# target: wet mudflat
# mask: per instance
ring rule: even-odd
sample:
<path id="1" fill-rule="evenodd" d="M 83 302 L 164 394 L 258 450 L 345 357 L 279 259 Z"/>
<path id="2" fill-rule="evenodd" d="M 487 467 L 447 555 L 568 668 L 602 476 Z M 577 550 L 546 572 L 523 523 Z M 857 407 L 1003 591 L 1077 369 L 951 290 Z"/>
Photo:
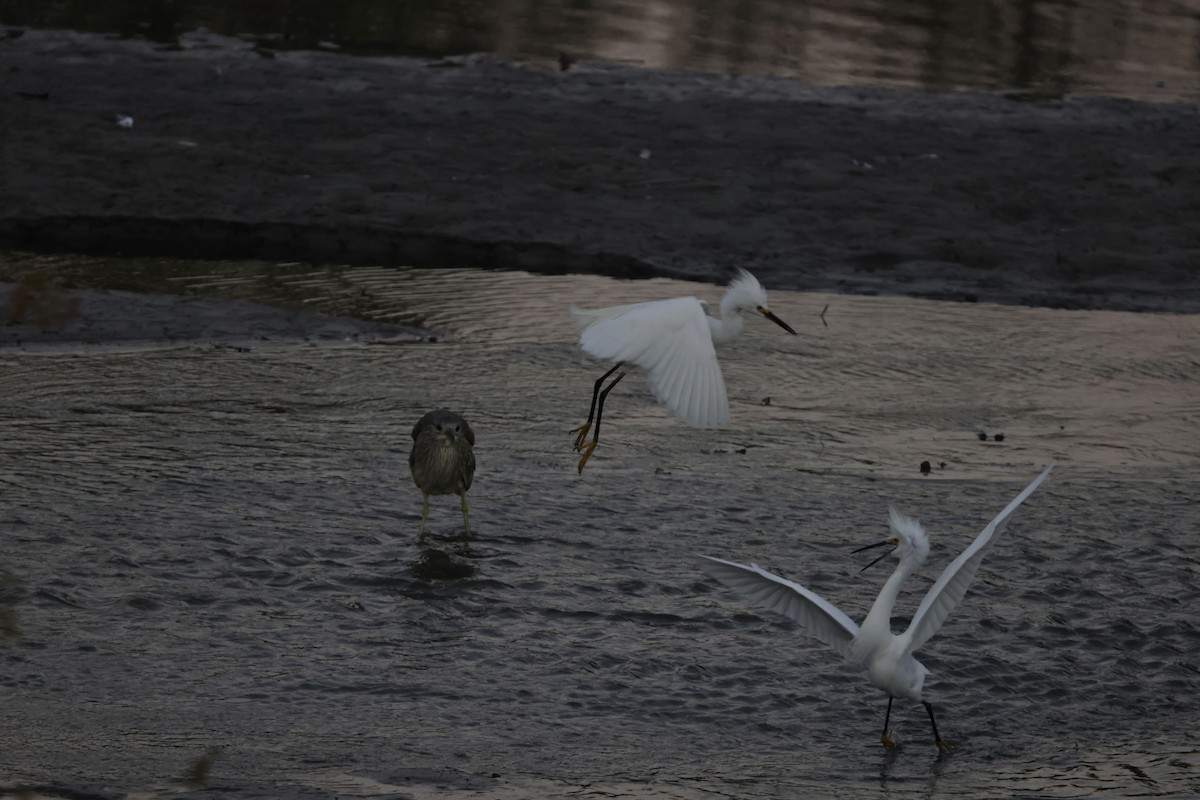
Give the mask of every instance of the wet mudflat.
<path id="1" fill-rule="evenodd" d="M 0 10 L 7 25 L 86 30 L 176 45 L 190 32 L 206 30 L 250 41 L 263 56 L 299 49 L 322 49 L 362 55 L 413 55 L 442 57 L 482 52 L 565 70 L 579 63 L 601 59 L 658 70 L 677 69 L 723 74 L 765 74 L 790 77 L 810 86 L 864 85 L 940 91 L 955 89 L 1020 90 L 1047 98 L 1073 92 L 1165 101 L 1196 99 L 1200 94 L 1200 76 L 1191 45 L 1199 26 L 1194 3 L 1158 4 L 1101 0 L 969 1 L 951 8 L 919 3 L 895 5 L 864 0 L 846 0 L 834 6 L 815 0 L 787 3 L 764 0 L 733 4 L 693 0 L 666 0 L 652 6 L 615 0 L 569 5 L 553 0 L 531 0 L 519 8 L 474 0 L 449 5 L 436 3 L 396 5 L 388 0 L 361 0 L 351 8 L 335 0 L 313 0 L 302 7 L 230 0 L 191 0 L 153 7 L 110 0 L 84 3 L 7 3 Z"/>
<path id="2" fill-rule="evenodd" d="M 930 94 L 861 87 L 815 88 L 781 79 L 661 72 L 595 61 L 564 72 L 484 57 L 453 59 L 361 59 L 317 52 L 262 54 L 248 42 L 195 31 L 171 46 L 60 31 L 0 31 L 0 74 L 11 75 L 11 91 L 0 92 L 5 138 L 0 154 L 0 248 L 101 254 L 346 263 L 372 266 L 479 267 L 715 281 L 732 266 L 744 266 L 776 288 L 1077 308 L 1195 312 L 1200 309 L 1196 191 L 1200 170 L 1196 103 L 1157 104 L 1062 95 L 1022 102 L 987 92 Z M 1164 26 L 1183 37 L 1190 23 Z"/>
<path id="3" fill-rule="evenodd" d="M 734 422 L 723 431 L 694 431 L 665 416 L 635 376 L 612 396 L 602 444 L 580 478 L 567 430 L 582 420 L 599 365 L 579 356 L 565 308 L 692 293 L 715 302 L 719 288 L 665 280 L 622 282 L 600 277 L 178 262 L 168 282 L 175 295 L 273 303 L 338 316 L 320 337 L 255 321 L 165 341 L 157 324 L 172 317 L 102 288 L 63 291 L 84 309 L 137 308 L 145 330 L 112 337 L 76 318 L 40 335 L 28 324 L 0 350 L 4 568 L 21 584 L 6 589 L 21 635 L 2 642 L 0 786 L 51 785 L 108 796 L 146 796 L 178 787 L 189 763 L 218 746 L 204 796 L 605 797 L 677 798 L 770 797 L 1188 796 L 1199 791 L 1196 507 L 1195 502 L 1200 326 L 1194 316 L 1070 311 L 771 291 L 772 309 L 802 333 L 794 338 L 752 320 L 747 335 L 722 353 Z M 946 562 L 1047 462 L 1060 467 L 1014 519 L 965 602 L 922 654 L 932 673 L 925 687 L 955 752 L 938 759 L 921 708 L 898 702 L 892 720 L 903 748 L 888 755 L 877 742 L 886 698 L 790 623 L 757 612 L 699 572 L 696 552 L 754 561 L 806 584 L 861 618 L 886 574 L 848 551 L 881 538 L 891 502 L 927 524 L 934 550 L 899 606 L 909 612 Z M 468 580 L 425 580 L 414 573 L 420 500 L 405 464 L 413 421 L 437 404 L 460 410 L 476 428 L 479 469 L 470 500 L 478 539 L 458 554 L 458 502 L 434 499 L 430 543 L 477 567 Z M 72 285 L 70 260 L 41 266 Z M 438 334 L 426 341 L 386 324 L 413 325 Z M 139 262 L 109 262 L 113 272 L 136 273 Z"/>

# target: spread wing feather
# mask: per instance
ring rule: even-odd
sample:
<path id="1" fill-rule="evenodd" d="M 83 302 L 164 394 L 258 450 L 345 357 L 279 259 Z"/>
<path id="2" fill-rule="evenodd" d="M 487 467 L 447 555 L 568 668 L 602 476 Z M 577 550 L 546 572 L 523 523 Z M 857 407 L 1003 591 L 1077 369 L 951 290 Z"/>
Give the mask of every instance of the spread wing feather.
<path id="1" fill-rule="evenodd" d="M 1040 485 L 1048 476 L 1055 465 L 1050 465 L 1038 476 L 992 520 L 967 548 L 953 561 L 945 569 L 923 599 L 912 619 L 906 634 L 910 639 L 908 650 L 912 653 L 935 634 L 965 595 L 983 559 L 1005 528 L 1011 515 Z"/>
<path id="2" fill-rule="evenodd" d="M 851 644 L 859 629 L 858 625 L 833 604 L 802 586 L 773 574 L 753 564 L 745 565 L 706 556 L 701 557 L 707 560 L 702 565 L 706 572 L 736 592 L 770 610 L 784 615 L 795 621 L 811 635 L 832 648 L 848 660 L 853 660 Z"/>

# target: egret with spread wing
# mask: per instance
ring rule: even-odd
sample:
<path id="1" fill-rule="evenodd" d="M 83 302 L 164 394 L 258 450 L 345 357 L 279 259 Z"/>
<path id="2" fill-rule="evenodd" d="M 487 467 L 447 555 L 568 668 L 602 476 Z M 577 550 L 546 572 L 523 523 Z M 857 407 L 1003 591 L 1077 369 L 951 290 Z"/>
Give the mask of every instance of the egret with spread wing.
<path id="1" fill-rule="evenodd" d="M 890 509 L 891 538 L 853 552 L 886 546 L 892 549 L 866 567 L 896 552 L 899 562 L 891 577 L 887 580 L 861 626 L 828 601 L 800 585 L 770 573 L 753 564 L 745 565 L 705 556 L 704 570 L 731 588 L 766 608 L 790 617 L 812 635 L 851 662 L 866 664 L 870 681 L 890 696 L 881 741 L 889 748 L 896 746 L 888 729 L 893 698 L 901 698 L 921 702 L 927 710 L 938 750 L 944 752 L 949 748 L 939 734 L 932 705 L 922 699 L 922 686 L 928 671 L 912 654 L 934 635 L 967 592 L 982 561 L 1007 524 L 1012 514 L 1048 476 L 1054 465 L 1049 466 L 1010 502 L 943 572 L 921 602 L 905 633 L 893 635 L 890 624 L 894 604 L 905 579 L 925 562 L 930 544 L 921 524 Z"/>
<path id="2" fill-rule="evenodd" d="M 770 311 L 765 290 L 752 274 L 741 269 L 720 302 L 721 319 L 707 315 L 708 304 L 693 296 L 589 310 L 572 307 L 570 312 L 580 331 L 580 348 L 593 357 L 614 361 L 615 365 L 595 382 L 588 420 L 570 432 L 576 434 L 575 450 L 583 452 L 578 465 L 580 474 L 597 446 L 605 398 L 627 373 L 621 372 L 605 387 L 604 382 L 628 363 L 641 367 L 657 400 L 690 426 L 705 428 L 720 426 L 729 420 L 729 409 L 724 382 L 714 348 L 737 339 L 744 327 L 743 313 L 758 312 L 795 336 L 797 332 Z M 595 429 L 591 443 L 585 443 L 594 419 Z"/>

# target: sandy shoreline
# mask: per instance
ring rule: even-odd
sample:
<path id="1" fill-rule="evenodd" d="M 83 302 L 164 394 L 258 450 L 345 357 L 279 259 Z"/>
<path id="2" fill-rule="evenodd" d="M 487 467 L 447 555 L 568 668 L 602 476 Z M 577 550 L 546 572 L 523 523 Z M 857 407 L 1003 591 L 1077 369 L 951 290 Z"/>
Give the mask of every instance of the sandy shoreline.
<path id="1" fill-rule="evenodd" d="M 734 265 L 751 268 L 769 287 L 1065 307 L 1200 312 L 1200 193 L 1200 149 L 1195 144 L 1197 107 L 1074 98 L 1032 103 L 981 94 L 930 95 L 859 89 L 809 89 L 781 80 L 664 73 L 587 64 L 562 74 L 474 57 L 449 61 L 353 58 L 318 52 L 260 54 L 241 41 L 194 34 L 179 48 L 58 31 L 29 31 L 0 41 L 0 68 L 8 78 L 0 102 L 4 123 L 0 165 L 0 248 L 101 254 L 294 260 L 351 264 L 455 266 L 723 280 Z"/>

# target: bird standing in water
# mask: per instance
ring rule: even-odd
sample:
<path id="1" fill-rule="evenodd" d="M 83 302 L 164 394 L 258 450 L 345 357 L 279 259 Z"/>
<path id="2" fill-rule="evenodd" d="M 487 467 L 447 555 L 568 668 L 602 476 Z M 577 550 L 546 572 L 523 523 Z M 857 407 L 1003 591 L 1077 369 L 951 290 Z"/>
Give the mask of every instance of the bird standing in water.
<path id="1" fill-rule="evenodd" d="M 935 634 L 966 593 L 983 558 L 1004 529 L 1010 516 L 1048 476 L 1054 465 L 1049 466 L 1009 503 L 944 571 L 924 597 L 905 632 L 897 636 L 889 629 L 893 608 L 904 580 L 925 562 L 930 544 L 922 525 L 892 509 L 889 522 L 893 536 L 882 542 L 861 548 L 854 552 L 885 546 L 893 549 L 868 564 L 864 570 L 894 552 L 900 560 L 860 627 L 834 605 L 800 585 L 770 573 L 753 564 L 745 565 L 705 556 L 704 570 L 727 586 L 764 607 L 790 617 L 812 635 L 852 662 L 866 664 L 870 681 L 890 696 L 881 740 L 888 749 L 896 746 L 888 728 L 893 698 L 902 698 L 921 702 L 928 712 L 936 745 L 941 753 L 950 749 L 939 734 L 932 705 L 922 699 L 922 686 L 928 671 L 912 654 Z"/>
<path id="2" fill-rule="evenodd" d="M 456 494 L 460 497 L 464 526 L 463 540 L 470 537 L 469 511 L 466 495 L 472 484 L 476 464 L 473 449 L 475 439 L 471 428 L 463 417 L 446 409 L 437 409 L 427 413 L 417 422 L 412 431 L 414 445 L 408 459 L 414 482 L 423 493 L 423 506 L 418 541 L 423 543 L 430 495 Z"/>
<path id="3" fill-rule="evenodd" d="M 729 420 L 728 398 L 714 346 L 730 343 L 744 330 L 744 312 L 758 312 L 795 336 L 797 332 L 770 311 L 765 290 L 752 274 L 741 269 L 720 302 L 721 319 L 708 315 L 708 304 L 691 296 L 590 310 L 571 307 L 571 314 L 580 331 L 580 348 L 593 357 L 614 361 L 615 365 L 595 382 L 588 420 L 570 432 L 576 434 L 575 450 L 582 452 L 578 467 L 580 474 L 597 446 L 605 398 L 627 373 L 621 372 L 605 387 L 603 382 L 628 363 L 641 367 L 657 400 L 690 426 L 705 428 L 720 426 Z M 585 444 L 594 419 L 595 429 L 591 442 Z"/>

